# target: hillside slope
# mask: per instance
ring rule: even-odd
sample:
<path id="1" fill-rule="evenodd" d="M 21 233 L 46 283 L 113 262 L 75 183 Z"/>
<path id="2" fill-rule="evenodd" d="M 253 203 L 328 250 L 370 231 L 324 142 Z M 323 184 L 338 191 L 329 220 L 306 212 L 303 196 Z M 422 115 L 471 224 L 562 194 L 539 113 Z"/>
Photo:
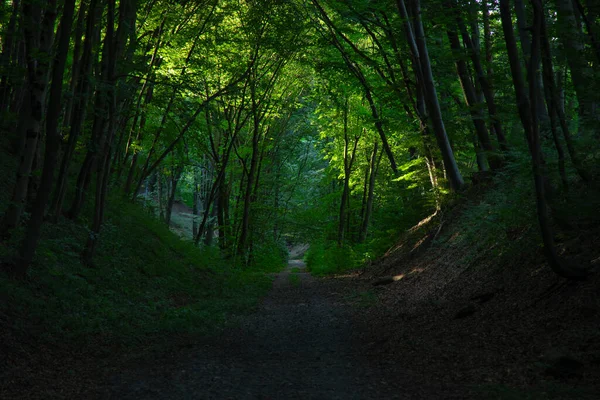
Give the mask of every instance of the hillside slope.
<path id="1" fill-rule="evenodd" d="M 394 248 L 373 265 L 352 276 L 359 292 L 372 294 L 376 299 L 366 312 L 358 316 L 368 333 L 356 338 L 358 346 L 366 346 L 366 352 L 373 358 L 403 360 L 416 372 L 429 376 L 434 380 L 473 385 L 486 398 L 569 399 L 600 398 L 600 278 L 597 273 L 585 282 L 570 282 L 556 276 L 546 264 L 534 223 L 523 223 L 524 219 L 494 214 L 488 206 L 503 188 L 491 188 L 483 194 L 469 193 L 459 206 L 426 219 L 405 234 Z M 600 262 L 600 232 L 593 213 L 578 218 L 578 209 L 573 209 L 569 217 L 575 228 L 559 237 L 559 252 L 570 261 L 597 267 Z M 593 211 L 595 195 L 581 193 L 580 204 L 586 203 Z M 516 210 L 519 206 L 518 201 L 512 207 Z"/>
<path id="2" fill-rule="evenodd" d="M 35 263 L 25 282 L 12 279 L 0 272 L 0 398 L 79 398 L 93 387 L 99 377 L 138 357 L 193 342 L 195 338 L 216 334 L 236 316 L 252 311 L 271 286 L 271 279 L 261 270 L 247 271 L 236 268 L 220 257 L 216 249 L 201 249 L 181 239 L 140 207 L 114 198 L 111 202 L 94 267 L 81 265 L 80 256 L 87 233 L 84 220 L 76 223 L 68 220 L 46 225 Z M 0 254 L 3 258 L 11 256 L 19 239 L 16 235 L 10 243 L 0 244 Z"/>

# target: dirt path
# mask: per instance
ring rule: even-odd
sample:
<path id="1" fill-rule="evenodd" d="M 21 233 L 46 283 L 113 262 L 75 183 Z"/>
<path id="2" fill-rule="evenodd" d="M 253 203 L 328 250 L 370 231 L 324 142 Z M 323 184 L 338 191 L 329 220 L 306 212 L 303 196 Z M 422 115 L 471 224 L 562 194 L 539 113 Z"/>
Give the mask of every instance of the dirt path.
<path id="1" fill-rule="evenodd" d="M 356 343 L 356 328 L 352 316 L 354 310 L 343 301 L 344 291 L 339 281 L 315 279 L 306 272 L 303 261 L 293 260 L 275 279 L 272 291 L 255 314 L 244 318 L 239 328 L 225 332 L 223 336 L 185 352 L 158 360 L 152 365 L 124 372 L 113 378 L 106 398 L 123 399 L 369 399 L 409 399 L 462 398 L 437 385 L 419 385 L 419 377 L 412 376 L 400 362 L 392 364 L 369 361 L 364 346 Z"/>

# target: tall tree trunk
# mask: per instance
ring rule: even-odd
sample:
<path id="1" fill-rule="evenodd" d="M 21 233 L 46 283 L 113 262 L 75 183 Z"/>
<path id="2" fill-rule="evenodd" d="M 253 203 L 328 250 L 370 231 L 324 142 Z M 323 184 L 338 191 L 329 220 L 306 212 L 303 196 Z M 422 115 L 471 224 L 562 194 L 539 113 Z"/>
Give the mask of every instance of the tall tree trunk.
<path id="1" fill-rule="evenodd" d="M 433 76 L 421 16 L 420 0 L 416 0 L 411 4 L 413 5 L 412 12 L 414 20 L 414 31 L 410 24 L 410 20 L 403 0 L 397 0 L 398 7 L 402 18 L 406 20 L 405 24 L 407 37 L 412 53 L 421 69 L 420 74 L 422 78 L 423 91 L 427 105 L 429 115 L 431 119 L 434 132 L 444 163 L 445 170 L 452 189 L 456 191 L 460 190 L 464 185 L 464 181 L 460 172 L 453 153 L 444 124 Z"/>
<path id="2" fill-rule="evenodd" d="M 515 0 L 515 11 L 517 24 L 523 57 L 525 68 L 527 70 L 529 61 L 531 58 L 531 24 L 529 21 L 527 10 L 524 0 Z M 544 94 L 542 89 L 542 85 L 540 84 L 536 93 L 536 112 L 539 120 L 545 128 L 548 126 L 549 116 L 545 107 L 544 106 Z M 537 80 L 541 83 L 541 76 L 539 70 Z"/>
<path id="3" fill-rule="evenodd" d="M 98 137 L 99 155 L 97 159 L 98 165 L 96 176 L 96 189 L 95 206 L 91 231 L 81 258 L 85 264 L 92 265 L 104 217 L 108 192 L 108 185 L 111 174 L 111 153 L 117 125 L 117 65 L 123 51 L 128 37 L 134 37 L 134 30 L 136 15 L 136 9 L 132 0 L 122 0 L 119 4 L 119 17 L 118 28 L 115 34 L 115 28 L 116 0 L 108 0 L 107 24 L 106 35 L 107 40 L 103 62 L 106 54 L 107 59 L 102 75 L 107 80 L 106 99 L 108 113 L 107 130 L 101 133 L 106 137 Z M 135 42 L 130 42 L 130 46 L 135 46 Z"/>
<path id="4" fill-rule="evenodd" d="M 12 89 L 9 76 L 9 72 L 13 66 L 18 48 L 19 38 L 18 40 L 17 21 L 20 9 L 20 0 L 13 0 L 11 14 L 8 24 L 6 28 L 6 32 L 2 40 L 2 52 L 0 55 L 0 68 L 2 72 L 0 74 L 0 113 L 7 111 L 10 103 L 10 94 Z"/>
<path id="5" fill-rule="evenodd" d="M 545 253 L 550 266 L 554 272 L 563 277 L 571 279 L 581 279 L 587 275 L 585 271 L 564 265 L 557 255 L 554 243 L 552 230 L 548 215 L 541 155 L 541 147 L 539 137 L 539 130 L 537 118 L 536 105 L 530 103 L 530 95 L 535 104 L 536 95 L 537 66 L 539 62 L 539 36 L 542 14 L 540 0 L 532 0 L 534 8 L 534 28 L 532 52 L 533 57 L 529 64 L 528 76 L 530 80 L 530 92 L 528 96 L 525 86 L 513 30 L 509 0 L 500 0 L 500 8 L 502 25 L 505 38 L 519 115 L 524 129 L 531 156 L 535 187 L 537 214 L 543 240 Z"/>
<path id="6" fill-rule="evenodd" d="M 88 103 L 92 80 L 91 76 L 92 72 L 93 56 L 96 40 L 100 30 L 100 25 L 97 21 L 103 13 L 104 5 L 97 0 L 90 0 L 89 10 L 87 15 L 85 39 L 80 64 L 80 71 L 78 74 L 77 85 L 74 95 L 78 100 L 74 102 L 70 131 L 68 140 L 64 150 L 60 168 L 50 208 L 50 213 L 56 221 L 62 212 L 64 198 L 66 193 L 69 170 L 75 148 L 83 127 Z"/>
<path id="7" fill-rule="evenodd" d="M 20 257 L 16 269 L 17 275 L 24 276 L 32 260 L 36 250 L 47 204 L 53 183 L 55 170 L 61 139 L 58 129 L 58 119 L 60 114 L 64 69 L 69 45 L 72 23 L 74 12 L 75 0 L 65 0 L 62 17 L 59 28 L 57 52 L 52 67 L 52 79 L 46 115 L 46 138 L 44 160 L 40 187 L 33 206 L 31 216 L 27 226 L 26 234 L 21 244 Z"/>
<path id="8" fill-rule="evenodd" d="M 437 187 L 436 162 L 432 150 L 431 135 L 427 113 L 421 85 L 418 84 L 420 75 L 417 75 L 417 79 L 416 94 L 413 94 L 412 83 L 405 63 L 400 51 L 387 16 L 383 14 L 386 28 L 385 33 L 392 46 L 396 61 L 400 67 L 402 78 L 406 93 L 412 104 L 418 118 L 423 147 L 423 152 L 425 157 L 431 184 L 435 191 Z M 413 56 L 411 59 L 413 70 L 418 71 L 417 61 Z M 409 108 L 404 108 L 410 120 L 415 119 Z"/>
<path id="9" fill-rule="evenodd" d="M 573 0 L 556 0 L 558 20 L 557 26 L 561 41 L 562 41 L 568 64 L 571 71 L 571 77 L 580 107 L 580 131 L 585 132 L 590 132 L 600 124 L 600 97 L 597 90 L 589 83 L 594 82 L 594 72 L 588 61 L 585 57 L 586 52 L 581 30 L 579 29 L 573 5 Z"/>
<path id="10" fill-rule="evenodd" d="M 110 103 L 109 97 L 111 97 L 109 86 L 110 87 L 112 83 L 109 74 L 109 70 L 114 68 L 114 63 L 117 61 L 112 59 L 114 42 L 114 27 L 107 23 L 107 29 L 105 33 L 100 70 L 100 78 L 101 82 L 96 91 L 94 106 L 95 112 L 93 121 L 92 132 L 87 148 L 87 152 L 79 172 L 76 183 L 75 194 L 70 208 L 67 215 L 71 219 L 77 219 L 84 205 L 87 190 L 91 181 L 91 176 L 96 169 L 101 166 L 102 162 L 100 160 L 103 153 L 107 137 L 107 127 Z M 107 0 L 108 6 L 110 8 L 114 7 L 114 0 Z M 110 10 L 108 13 L 110 17 Z"/>
<path id="11" fill-rule="evenodd" d="M 77 19 L 73 36 L 74 41 L 73 56 L 73 62 L 71 66 L 71 73 L 68 93 L 65 97 L 66 101 L 64 112 L 62 127 L 64 133 L 69 130 L 72 118 L 72 113 L 74 102 L 74 97 L 81 68 L 80 67 L 82 59 L 82 48 L 86 17 L 86 13 L 88 12 L 88 1 L 81 1 L 77 15 Z"/>
<path id="12" fill-rule="evenodd" d="M 41 10 L 35 1 L 28 0 L 23 2 L 23 11 L 27 64 L 27 82 L 29 98 L 24 100 L 29 102 L 29 107 L 24 108 L 28 113 L 27 118 L 21 119 L 25 124 L 25 144 L 20 156 L 15 185 L 10 203 L 5 213 L 2 225 L 2 232 L 5 236 L 12 229 L 19 225 L 28 195 L 28 190 L 34 159 L 38 150 L 45 110 L 45 98 L 49 75 L 52 43 L 54 36 L 54 24 L 56 17 L 56 0 L 48 1 L 45 9 Z"/>
<path id="13" fill-rule="evenodd" d="M 99 87 L 96 92 L 95 107 L 96 111 L 93 124 L 91 137 L 86 155 L 78 176 L 74 198 L 68 214 L 69 218 L 74 219 L 78 218 L 84 204 L 92 174 L 105 164 L 110 165 L 110 161 L 104 163 L 103 159 L 105 152 L 106 143 L 112 143 L 116 125 L 116 105 L 117 66 L 124 51 L 128 36 L 133 38 L 134 34 L 129 33 L 135 28 L 136 9 L 132 0 L 122 0 L 119 4 L 119 17 L 118 28 L 115 33 L 114 18 L 110 11 L 106 14 L 113 19 L 108 22 L 108 27 L 105 34 L 100 72 L 100 77 L 104 84 Z M 114 12 L 116 0 L 107 0 L 108 6 Z M 130 42 L 130 46 L 135 46 L 135 42 Z M 110 107 L 115 108 L 111 113 Z"/>

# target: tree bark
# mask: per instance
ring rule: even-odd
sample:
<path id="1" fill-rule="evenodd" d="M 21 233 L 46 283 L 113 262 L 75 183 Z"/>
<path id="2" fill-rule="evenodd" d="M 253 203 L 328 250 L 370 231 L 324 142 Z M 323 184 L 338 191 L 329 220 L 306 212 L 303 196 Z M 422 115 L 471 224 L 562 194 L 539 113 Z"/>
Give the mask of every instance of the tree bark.
<path id="1" fill-rule="evenodd" d="M 349 186 L 350 177 L 354 161 L 359 138 L 359 136 L 355 136 L 352 146 L 352 150 L 349 152 L 350 140 L 348 132 L 348 99 L 346 99 L 343 112 L 343 119 L 344 129 L 343 127 L 344 143 L 343 160 L 344 176 L 343 187 L 339 210 L 339 218 L 337 243 L 339 247 L 343 247 L 345 236 L 345 229 L 347 221 L 347 212 L 349 204 L 350 187 Z"/>
<path id="2" fill-rule="evenodd" d="M 371 219 L 374 201 L 374 191 L 379 162 L 381 160 L 381 156 L 378 157 L 378 143 L 375 141 L 372 153 L 370 158 L 369 167 L 368 189 L 366 205 L 359 236 L 359 242 L 363 243 L 366 239 L 370 222 Z"/>
<path id="3" fill-rule="evenodd" d="M 502 162 L 494 152 L 494 148 L 490 140 L 486 125 L 481 111 L 483 106 L 478 100 L 475 88 L 472 82 L 467 65 L 462 56 L 462 49 L 458 35 L 455 31 L 448 30 L 447 33 L 451 48 L 454 54 L 457 73 L 462 87 L 466 105 L 468 107 L 478 140 L 482 147 L 489 161 L 490 166 L 493 170 L 497 170 L 502 166 Z"/>
<path id="4" fill-rule="evenodd" d="M 571 77 L 580 107 L 580 115 L 581 121 L 579 125 L 580 131 L 592 133 L 593 129 L 597 127 L 600 122 L 600 99 L 598 92 L 590 82 L 595 82 L 594 77 L 594 73 L 585 57 L 585 47 L 583 38 L 577 22 L 573 5 L 573 0 L 556 0 L 558 21 L 557 25 L 560 39 L 562 41 L 568 64 L 571 71 Z"/>
<path id="5" fill-rule="evenodd" d="M 529 96 L 526 91 L 513 30 L 510 9 L 509 0 L 500 0 L 501 20 L 505 38 L 519 115 L 524 129 L 531 156 L 536 198 L 537 214 L 543 240 L 545 253 L 550 266 L 554 272 L 563 277 L 570 279 L 583 279 L 588 274 L 583 270 L 564 265 L 557 255 L 554 245 L 553 234 L 548 215 L 541 155 L 541 149 L 539 137 L 539 130 L 537 118 L 536 105 L 530 103 L 530 95 L 535 104 L 537 85 L 537 66 L 539 62 L 539 32 L 542 18 L 541 3 L 537 0 L 532 0 L 534 8 L 534 28 L 532 52 L 532 59 L 529 65 L 528 77 L 530 81 Z"/>
<path id="6" fill-rule="evenodd" d="M 90 91 L 92 85 L 91 78 L 93 59 L 93 52 L 98 34 L 100 30 L 100 25 L 96 22 L 103 12 L 104 6 L 99 4 L 99 0 L 90 0 L 89 10 L 87 15 L 85 39 L 80 64 L 80 69 L 78 76 L 76 89 L 74 95 L 77 99 L 72 110 L 72 117 L 70 131 L 67 143 L 64 150 L 49 213 L 57 220 L 61 216 L 65 194 L 66 194 L 69 171 L 74 151 L 76 147 L 78 138 L 80 136 L 85 118 Z"/>
<path id="7" fill-rule="evenodd" d="M 172 210 L 175 199 L 177 186 L 181 176 L 183 172 L 183 165 L 181 165 L 172 170 L 170 190 L 167 206 L 165 218 L 165 223 L 170 227 L 170 223 L 172 214 Z"/>
<path id="8" fill-rule="evenodd" d="M 19 225 L 28 195 L 28 189 L 33 165 L 39 145 L 45 111 L 45 99 L 49 76 L 52 43 L 54 38 L 54 24 L 56 17 L 56 0 L 49 1 L 45 9 L 41 10 L 35 1 L 28 0 L 23 2 L 23 11 L 27 66 L 27 83 L 29 98 L 24 100 L 29 102 L 29 107 L 24 108 L 29 114 L 21 121 L 26 124 L 24 129 L 25 135 L 25 144 L 20 156 L 15 185 L 10 203 L 5 213 L 2 228 L 2 234 L 7 236 L 9 231 Z"/>
<path id="9" fill-rule="evenodd" d="M 12 0 L 12 7 L 11 15 L 6 29 L 6 33 L 2 39 L 2 52 L 0 56 L 0 66 L 2 70 L 0 77 L 0 113 L 8 110 L 10 94 L 12 89 L 9 74 L 10 69 L 11 69 L 16 58 L 16 52 L 18 41 L 17 21 L 20 9 L 20 0 Z"/>
<path id="10" fill-rule="evenodd" d="M 588 172 L 583 166 L 580 160 L 570 133 L 564 112 L 564 108 L 560 106 L 559 91 L 555 84 L 551 50 L 545 19 L 546 18 L 542 18 L 540 24 L 540 34 L 541 56 L 543 71 L 542 75 L 544 82 L 544 87 L 546 95 L 548 110 L 551 120 L 551 127 L 559 158 L 559 169 L 564 183 L 566 183 L 566 173 L 564 170 L 564 153 L 557 134 L 557 118 L 560 125 L 570 158 L 578 174 L 584 181 L 589 182 L 591 178 Z"/>
<path id="11" fill-rule="evenodd" d="M 488 66 L 487 73 L 483 68 L 481 61 L 480 52 L 475 46 L 469 35 L 463 20 L 457 16 L 457 22 L 465 45 L 468 50 L 475 72 L 476 77 L 480 87 L 483 92 L 485 98 L 489 116 L 497 138 L 500 149 L 504 152 L 508 152 L 508 146 L 502 125 L 497 114 L 497 109 L 493 89 L 490 82 L 492 73 L 491 62 L 491 53 L 488 34 L 484 34 L 486 37 L 486 55 Z"/>
<path id="12" fill-rule="evenodd" d="M 32 210 L 31 216 L 27 226 L 26 234 L 22 241 L 19 260 L 16 267 L 16 273 L 24 277 L 34 256 L 37 246 L 48 200 L 53 185 L 54 175 L 61 139 L 58 129 L 58 121 L 61 109 L 61 101 L 64 71 L 68 50 L 74 12 L 75 0 L 65 0 L 63 11 L 59 28 L 57 52 L 52 67 L 52 79 L 46 115 L 46 137 L 44 161 L 40 185 Z"/>
<path id="13" fill-rule="evenodd" d="M 420 0 L 414 0 L 413 5 L 414 31 L 410 24 L 410 20 L 403 0 L 397 0 L 398 7 L 402 18 L 406 20 L 405 25 L 407 37 L 413 55 L 421 69 L 420 74 L 422 79 L 423 91 L 435 136 L 444 161 L 444 165 L 451 188 L 456 191 L 460 190 L 464 185 L 464 181 L 460 172 L 453 153 L 444 124 L 433 76 L 421 17 Z"/>

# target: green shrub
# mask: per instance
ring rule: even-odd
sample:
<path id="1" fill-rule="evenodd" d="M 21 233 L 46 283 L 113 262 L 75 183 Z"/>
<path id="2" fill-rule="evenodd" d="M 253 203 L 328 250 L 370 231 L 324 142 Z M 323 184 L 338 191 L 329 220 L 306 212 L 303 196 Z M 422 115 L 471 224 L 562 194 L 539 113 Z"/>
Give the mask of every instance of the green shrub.
<path id="1" fill-rule="evenodd" d="M 310 247 L 306 253 L 304 259 L 307 265 L 308 270 L 313 274 L 318 276 L 323 275 L 340 273 L 349 270 L 357 268 L 360 264 L 360 260 L 356 253 L 348 246 L 339 247 L 334 243 L 328 243 L 321 240 L 311 243 Z"/>
<path id="2" fill-rule="evenodd" d="M 272 240 L 253 245 L 253 259 L 251 268 L 256 271 L 271 272 L 278 272 L 286 266 L 289 256 L 288 250 L 284 242 L 279 242 Z"/>

